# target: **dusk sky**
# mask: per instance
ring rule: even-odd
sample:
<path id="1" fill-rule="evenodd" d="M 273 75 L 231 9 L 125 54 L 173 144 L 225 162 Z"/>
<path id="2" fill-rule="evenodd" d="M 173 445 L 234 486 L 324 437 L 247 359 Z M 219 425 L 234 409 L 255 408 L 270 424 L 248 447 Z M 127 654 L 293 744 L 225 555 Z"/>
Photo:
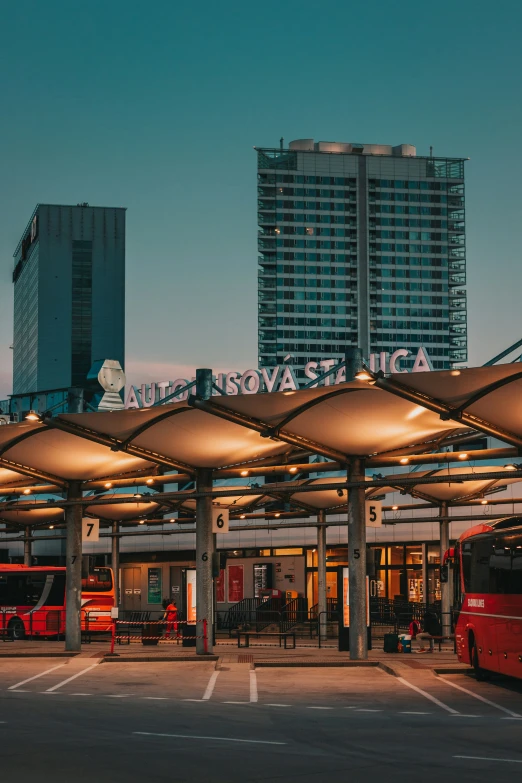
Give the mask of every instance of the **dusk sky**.
<path id="1" fill-rule="evenodd" d="M 13 286 L 11 282 L 13 251 L 37 202 L 127 207 L 127 375 L 130 382 L 176 379 L 197 366 L 240 370 L 257 366 L 257 276 L 256 157 L 252 146 L 278 146 L 280 138 L 416 145 L 419 153 L 470 158 L 466 165 L 468 258 L 469 366 L 480 364 L 522 336 L 520 309 L 522 208 L 521 105 L 521 5 L 514 1 L 388 2 L 359 3 L 294 1 L 177 3 L 93 0 L 86 1 L 2 2 L 0 32 L 1 157 L 0 170 L 0 247 L 2 285 L 0 297 L 0 397 L 11 392 Z"/>

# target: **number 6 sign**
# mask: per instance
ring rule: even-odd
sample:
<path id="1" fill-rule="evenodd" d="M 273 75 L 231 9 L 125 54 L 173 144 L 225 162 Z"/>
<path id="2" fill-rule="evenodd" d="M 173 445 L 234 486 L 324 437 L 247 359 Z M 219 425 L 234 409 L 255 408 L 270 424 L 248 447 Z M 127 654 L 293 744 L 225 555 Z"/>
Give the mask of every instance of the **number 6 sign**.
<path id="1" fill-rule="evenodd" d="M 83 518 L 82 521 L 82 542 L 99 542 L 99 519 Z"/>
<path id="2" fill-rule="evenodd" d="M 229 533 L 229 510 L 219 507 L 212 507 L 212 533 Z"/>

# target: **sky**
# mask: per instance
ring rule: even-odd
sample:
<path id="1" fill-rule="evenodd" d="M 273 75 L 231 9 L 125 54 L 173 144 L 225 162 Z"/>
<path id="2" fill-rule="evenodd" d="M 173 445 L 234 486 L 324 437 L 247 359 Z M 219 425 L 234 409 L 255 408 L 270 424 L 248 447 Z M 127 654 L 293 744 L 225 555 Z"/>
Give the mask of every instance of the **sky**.
<path id="1" fill-rule="evenodd" d="M 78 4 L 65 0 L 0 0 L 0 397 L 10 393 L 12 358 L 12 254 L 37 202 L 127 207 L 126 371 L 129 383 L 177 379 L 198 366 L 240 370 L 257 366 L 256 146 L 278 146 L 280 137 L 390 144 L 414 143 L 419 154 L 471 158 L 466 164 L 469 366 L 481 364 L 520 338 L 522 159 L 520 155 L 522 52 L 519 39 L 522 5 L 514 0 L 497 0 L 492 18 L 490 3 L 479 0 L 428 3 L 374 0 L 370 5 L 335 1 L 198 2 L 95 0 Z"/>

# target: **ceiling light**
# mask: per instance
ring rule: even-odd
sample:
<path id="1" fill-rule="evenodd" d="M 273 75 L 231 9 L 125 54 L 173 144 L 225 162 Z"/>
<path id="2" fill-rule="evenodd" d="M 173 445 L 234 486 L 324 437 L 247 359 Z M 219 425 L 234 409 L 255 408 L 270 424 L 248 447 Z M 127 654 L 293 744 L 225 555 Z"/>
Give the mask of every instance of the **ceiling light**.
<path id="1" fill-rule="evenodd" d="M 397 505 L 393 505 L 392 508 L 392 510 L 396 511 L 397 509 L 398 511 L 398 507 Z"/>
<path id="2" fill-rule="evenodd" d="M 281 517 L 280 516 L 280 513 L 278 512 L 273 515 L 277 518 Z"/>
<path id="3" fill-rule="evenodd" d="M 150 478 L 146 480 L 146 484 L 149 485 L 153 484 L 154 480 L 153 478 Z"/>
<path id="4" fill-rule="evenodd" d="M 297 467 L 290 467 L 289 470 L 290 473 L 293 473 L 297 472 Z"/>
<path id="5" fill-rule="evenodd" d="M 106 487 L 107 489 L 112 487 L 112 482 L 106 482 L 104 485 L 105 489 Z"/>
<path id="6" fill-rule="evenodd" d="M 409 458 L 405 457 L 404 457 L 400 459 L 400 464 L 401 464 L 405 465 L 409 463 Z"/>
<path id="7" fill-rule="evenodd" d="M 451 371 L 450 375 L 455 376 L 459 376 L 461 374 L 460 370 L 454 370 L 452 371 Z"/>
<path id="8" fill-rule="evenodd" d="M 136 498 L 142 498 L 142 494 L 140 493 L 134 493 L 133 497 Z"/>
<path id="9" fill-rule="evenodd" d="M 41 417 L 40 416 L 37 412 L 32 409 L 26 414 L 25 419 L 31 421 L 40 421 Z"/>
<path id="10" fill-rule="evenodd" d="M 240 514 L 240 519 L 245 519 L 246 517 L 245 513 L 244 515 L 243 513 L 241 516 Z"/>
<path id="11" fill-rule="evenodd" d="M 483 505 L 487 505 L 488 504 L 488 500 L 487 499 L 483 499 L 479 502 Z"/>
<path id="12" fill-rule="evenodd" d="M 466 453 L 462 453 L 458 455 L 458 459 L 463 460 L 469 459 L 468 458 L 468 454 Z"/>
<path id="13" fill-rule="evenodd" d="M 373 380 L 373 376 L 366 370 L 363 369 L 355 373 L 354 378 L 357 380 L 364 381 L 368 381 Z"/>
<path id="14" fill-rule="evenodd" d="M 140 520 L 139 523 L 141 525 L 145 524 L 145 521 L 144 520 Z"/>
<path id="15" fill-rule="evenodd" d="M 49 525 L 49 529 L 54 529 L 54 525 Z"/>
<path id="16" fill-rule="evenodd" d="M 27 488 L 23 490 L 23 494 L 26 495 L 32 494 L 31 493 L 31 489 L 29 488 Z"/>
<path id="17" fill-rule="evenodd" d="M 242 470 L 240 474 L 241 476 L 245 477 L 249 475 L 249 474 L 248 470 Z"/>
<path id="18" fill-rule="evenodd" d="M 509 471 L 517 470 L 517 466 L 516 465 L 511 463 L 512 464 L 507 464 L 502 467 L 507 470 L 511 470 Z"/>

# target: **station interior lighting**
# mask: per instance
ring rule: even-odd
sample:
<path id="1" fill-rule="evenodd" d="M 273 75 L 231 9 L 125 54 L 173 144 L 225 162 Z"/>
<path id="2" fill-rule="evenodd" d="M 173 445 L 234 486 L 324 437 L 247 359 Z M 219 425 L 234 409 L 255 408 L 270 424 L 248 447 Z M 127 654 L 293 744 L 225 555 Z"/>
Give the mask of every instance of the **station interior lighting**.
<path id="1" fill-rule="evenodd" d="M 297 472 L 297 467 L 293 466 L 294 467 L 290 467 L 289 470 L 290 473 L 294 473 Z"/>
<path id="2" fill-rule="evenodd" d="M 488 504 L 488 500 L 484 498 L 485 499 L 481 499 L 480 502 L 482 505 L 486 505 Z"/>
<path id="3" fill-rule="evenodd" d="M 354 378 L 357 380 L 365 381 L 369 381 L 373 380 L 373 376 L 370 373 L 370 372 L 364 369 L 362 369 L 355 373 Z"/>
<path id="4" fill-rule="evenodd" d="M 243 513 L 241 516 L 240 514 L 240 519 L 245 519 L 246 517 L 245 513 L 244 515 Z"/>
<path id="5" fill-rule="evenodd" d="M 152 478 L 150 478 L 146 480 L 146 484 L 149 485 L 153 484 L 154 483 L 154 479 Z"/>
<path id="6" fill-rule="evenodd" d="M 396 511 L 397 509 L 398 511 L 398 507 L 397 505 L 393 505 L 392 508 L 392 510 Z"/>
<path id="7" fill-rule="evenodd" d="M 26 495 L 32 494 L 31 493 L 31 489 L 29 488 L 27 488 L 23 490 L 23 494 Z"/>
<path id="8" fill-rule="evenodd" d="M 35 411 L 32 409 L 26 414 L 25 419 L 31 421 L 40 421 L 41 419 L 40 415 Z"/>
<path id="9" fill-rule="evenodd" d="M 248 471 L 246 470 L 242 470 L 240 474 L 241 476 L 245 477 L 249 475 Z"/>
<path id="10" fill-rule="evenodd" d="M 141 498 L 142 498 L 142 494 L 138 492 L 136 493 L 134 493 L 133 497 L 138 499 Z"/>
<path id="11" fill-rule="evenodd" d="M 273 515 L 277 518 L 281 517 L 280 516 L 280 513 L 278 513 L 280 512 L 276 513 Z"/>
<path id="12" fill-rule="evenodd" d="M 104 485 L 104 487 L 108 489 L 112 487 L 112 482 L 106 482 Z"/>
<path id="13" fill-rule="evenodd" d="M 466 453 L 462 453 L 458 455 L 458 459 L 463 460 L 469 459 L 468 458 L 469 455 Z"/>
<path id="14" fill-rule="evenodd" d="M 405 465 L 409 463 L 409 458 L 405 457 L 404 457 L 400 459 L 400 464 L 401 464 Z"/>

